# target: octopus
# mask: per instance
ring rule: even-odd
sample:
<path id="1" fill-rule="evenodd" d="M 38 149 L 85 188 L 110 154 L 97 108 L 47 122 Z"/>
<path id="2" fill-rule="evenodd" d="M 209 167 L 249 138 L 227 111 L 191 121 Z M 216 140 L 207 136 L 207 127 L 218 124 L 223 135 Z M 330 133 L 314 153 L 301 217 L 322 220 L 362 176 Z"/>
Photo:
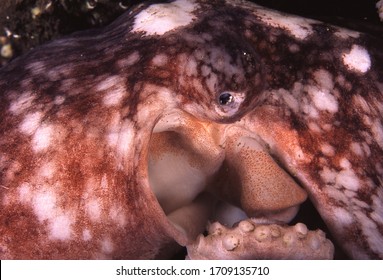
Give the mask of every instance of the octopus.
<path id="1" fill-rule="evenodd" d="M 182 248 L 186 248 L 187 259 L 332 259 L 337 245 L 352 259 L 383 259 L 383 68 L 382 41 L 366 34 L 271 10 L 243 0 L 176 0 L 159 3 L 143 3 L 129 10 L 109 26 L 100 29 L 76 33 L 34 49 L 0 69 L 0 259 L 142 259 L 171 258 Z M 323 228 L 310 228 L 303 222 L 292 220 L 305 210 L 301 205 L 310 201 L 328 228 L 327 238 Z"/>

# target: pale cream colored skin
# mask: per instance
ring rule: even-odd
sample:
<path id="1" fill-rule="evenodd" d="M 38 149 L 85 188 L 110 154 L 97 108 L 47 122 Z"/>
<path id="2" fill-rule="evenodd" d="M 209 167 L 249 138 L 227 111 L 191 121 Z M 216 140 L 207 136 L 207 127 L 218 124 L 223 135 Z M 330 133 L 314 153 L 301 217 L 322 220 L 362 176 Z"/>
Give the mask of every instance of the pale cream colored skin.
<path id="1" fill-rule="evenodd" d="M 242 208 L 248 215 L 255 216 L 265 212 L 273 219 L 271 213 L 275 212 L 277 216 L 281 215 L 281 222 L 287 222 L 297 213 L 291 209 L 300 204 L 307 198 L 306 192 L 275 162 L 269 154 L 265 145 L 259 137 L 238 124 L 232 124 L 226 125 L 201 121 L 180 110 L 164 116 L 154 129 L 149 151 L 149 182 L 165 213 L 170 213 L 175 209 L 192 202 L 202 191 L 207 190 L 223 200 Z M 283 218 L 282 210 L 286 212 L 286 217 Z"/>
<path id="2" fill-rule="evenodd" d="M 179 230 L 179 235 L 174 236 L 176 240 L 183 240 L 187 235 L 188 259 L 332 259 L 334 251 L 333 246 L 322 231 L 309 232 L 303 223 L 292 227 L 281 227 L 274 223 L 287 224 L 296 214 L 300 205 L 307 197 L 306 193 L 273 159 L 259 136 L 247 130 L 244 122 L 226 125 L 200 121 L 185 112 L 176 111 L 163 117 L 155 127 L 149 150 L 149 178 L 150 184 L 168 218 Z M 195 235 L 208 223 L 208 220 L 219 221 L 208 227 L 209 234 L 206 238 L 201 235 L 194 241 Z M 202 192 L 207 192 L 213 195 L 208 200 Z M 215 209 L 212 204 L 213 196 L 217 202 Z M 234 223 L 239 223 L 238 227 L 229 229 Z M 227 203 L 218 202 L 218 198 Z M 252 218 L 246 221 L 247 216 Z"/>

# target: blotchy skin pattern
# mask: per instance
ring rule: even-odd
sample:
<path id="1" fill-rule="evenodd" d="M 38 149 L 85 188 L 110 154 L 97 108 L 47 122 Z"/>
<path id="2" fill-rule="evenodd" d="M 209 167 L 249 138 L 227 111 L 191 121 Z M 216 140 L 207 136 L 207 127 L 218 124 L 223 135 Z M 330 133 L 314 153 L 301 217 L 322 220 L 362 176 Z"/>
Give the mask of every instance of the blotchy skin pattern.
<path id="1" fill-rule="evenodd" d="M 175 112 L 183 112 L 206 124 L 228 126 L 234 125 L 256 138 L 280 166 L 304 188 L 336 240 L 352 259 L 383 259 L 383 59 L 381 49 L 383 42 L 367 35 L 280 13 L 240 0 L 177 0 L 161 4 L 143 4 L 127 12 L 106 28 L 72 35 L 35 49 L 0 70 L 0 259 L 79 259 L 108 258 L 143 259 L 167 257 L 172 253 L 176 242 L 183 246 L 192 242 L 196 234 L 185 235 L 167 219 L 150 187 L 148 176 L 148 149 L 153 129 L 161 119 Z M 214 146 L 214 158 L 219 166 L 225 146 L 224 135 L 221 144 Z M 221 99 L 223 91 L 230 93 L 230 98 Z M 209 131 L 209 126 L 205 125 L 197 131 Z M 186 128 L 190 133 L 197 130 L 191 125 Z M 193 215 L 184 220 L 193 221 Z"/>
<path id="2" fill-rule="evenodd" d="M 285 227 L 278 225 L 258 225 L 250 220 L 242 220 L 235 228 L 228 228 L 217 222 L 210 225 L 208 229 L 209 234 L 205 237 L 201 235 L 197 239 L 193 244 L 187 246 L 188 252 L 187 258 L 192 259 L 291 259 L 332 259 L 334 252 L 333 244 L 329 240 L 325 238 L 325 234 L 321 230 L 313 231 L 309 231 L 305 225 L 300 223 L 290 227 Z"/>

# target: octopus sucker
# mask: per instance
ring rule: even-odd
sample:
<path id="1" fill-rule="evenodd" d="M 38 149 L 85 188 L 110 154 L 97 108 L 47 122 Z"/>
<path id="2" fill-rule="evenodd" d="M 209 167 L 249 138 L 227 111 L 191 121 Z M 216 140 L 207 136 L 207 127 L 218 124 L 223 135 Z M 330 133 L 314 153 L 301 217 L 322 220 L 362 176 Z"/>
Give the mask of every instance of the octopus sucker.
<path id="1" fill-rule="evenodd" d="M 383 259 L 383 94 L 381 40 L 365 34 L 270 10 L 243 0 L 176 0 L 142 4 L 128 11 L 107 27 L 68 36 L 36 48 L 0 69 L 0 259 L 146 259 L 171 258 L 184 246 L 188 259 L 332 259 L 342 249 L 349 259 Z M 325 225 L 304 216 L 307 204 L 311 204 Z"/>

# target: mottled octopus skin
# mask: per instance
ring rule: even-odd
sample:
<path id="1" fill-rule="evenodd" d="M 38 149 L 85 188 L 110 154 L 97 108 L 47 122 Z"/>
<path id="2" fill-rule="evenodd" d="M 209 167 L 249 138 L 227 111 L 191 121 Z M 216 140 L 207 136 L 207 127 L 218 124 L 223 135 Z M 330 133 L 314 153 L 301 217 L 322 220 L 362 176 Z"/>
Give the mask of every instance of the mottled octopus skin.
<path id="1" fill-rule="evenodd" d="M 145 4 L 127 12 L 106 28 L 72 35 L 35 49 L 0 70 L 0 259 L 82 259 L 105 258 L 147 259 L 168 256 L 173 249 L 174 240 L 185 246 L 192 238 L 182 237 L 166 218 L 149 186 L 147 164 L 148 148 L 152 130 L 161 117 L 170 112 L 180 110 L 205 123 L 237 126 L 264 143 L 271 156 L 298 182 L 303 186 L 334 237 L 352 259 L 383 259 L 383 82 L 381 40 L 314 21 L 287 16 L 241 0 L 213 1 L 176 0 L 157 7 L 178 14 L 181 8 L 184 21 L 176 22 L 175 26 L 154 31 L 147 26 L 163 26 L 154 20 L 146 26 L 137 23 L 151 7 Z M 235 95 L 235 102 L 227 107 L 219 103 L 219 94 L 227 91 Z"/>

